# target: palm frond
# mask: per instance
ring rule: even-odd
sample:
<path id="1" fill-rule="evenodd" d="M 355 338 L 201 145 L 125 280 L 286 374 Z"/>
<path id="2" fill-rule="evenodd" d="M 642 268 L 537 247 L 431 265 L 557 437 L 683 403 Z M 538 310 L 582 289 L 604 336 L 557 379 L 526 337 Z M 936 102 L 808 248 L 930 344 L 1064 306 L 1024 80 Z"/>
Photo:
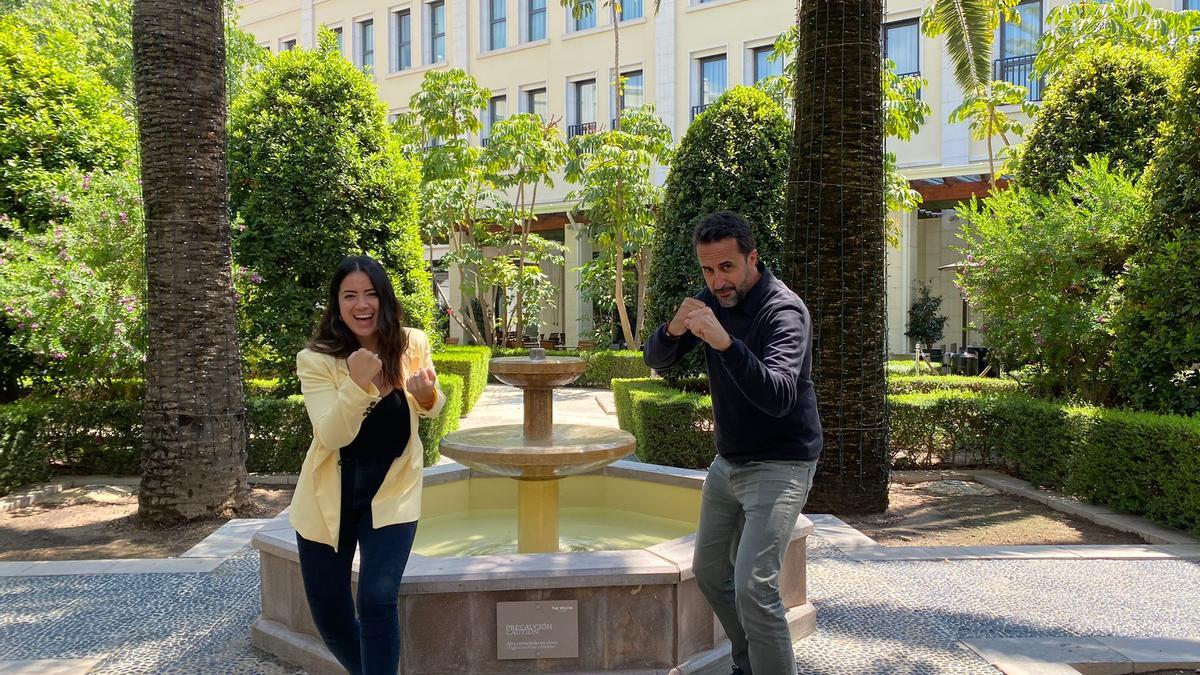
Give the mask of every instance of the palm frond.
<path id="1" fill-rule="evenodd" d="M 951 60 L 955 80 L 965 92 L 974 90 L 991 80 L 991 50 L 995 11 L 993 0 L 935 0 L 934 4 L 927 8 L 923 16 L 923 30 L 929 37 L 945 34 L 947 52 Z"/>

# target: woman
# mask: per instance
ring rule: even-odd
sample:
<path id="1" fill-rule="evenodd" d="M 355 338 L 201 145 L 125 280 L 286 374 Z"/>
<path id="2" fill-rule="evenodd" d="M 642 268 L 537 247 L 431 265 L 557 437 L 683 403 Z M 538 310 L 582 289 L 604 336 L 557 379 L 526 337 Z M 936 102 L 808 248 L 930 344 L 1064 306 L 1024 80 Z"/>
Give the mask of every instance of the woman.
<path id="1" fill-rule="evenodd" d="M 411 550 L 420 510 L 423 452 L 418 433 L 418 417 L 437 416 L 445 402 L 432 365 L 427 337 L 421 330 L 402 327 L 399 307 L 392 285 L 381 265 L 367 256 L 349 256 L 340 263 L 330 284 L 327 307 L 311 343 L 297 355 L 297 370 L 314 437 L 303 464 L 291 506 L 290 521 L 297 533 L 299 560 L 307 599 L 316 627 L 333 655 L 352 674 L 397 673 L 400 649 L 397 597 L 401 578 Z M 356 545 L 360 548 L 357 618 L 351 592 L 351 570 Z"/>

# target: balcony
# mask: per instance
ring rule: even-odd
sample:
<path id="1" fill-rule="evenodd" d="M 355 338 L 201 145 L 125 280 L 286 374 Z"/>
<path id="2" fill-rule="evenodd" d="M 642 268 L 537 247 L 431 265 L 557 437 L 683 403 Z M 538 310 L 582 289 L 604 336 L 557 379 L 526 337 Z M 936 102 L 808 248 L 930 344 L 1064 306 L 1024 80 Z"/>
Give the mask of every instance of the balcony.
<path id="1" fill-rule="evenodd" d="M 706 109 L 713 104 L 702 104 L 700 105 L 696 105 L 691 107 L 691 119 L 693 120 Z"/>
<path id="2" fill-rule="evenodd" d="M 568 140 L 576 136 L 586 134 L 594 134 L 597 129 L 597 122 L 587 122 L 585 123 L 569 125 L 567 128 L 567 134 Z"/>
<path id="3" fill-rule="evenodd" d="M 1041 101 L 1045 81 L 1041 78 L 1034 79 L 1033 64 L 1037 54 L 1032 54 L 998 59 L 994 63 L 994 78 L 1008 82 L 1012 84 L 1026 87 L 1028 91 L 1027 101 Z"/>
<path id="4" fill-rule="evenodd" d="M 480 145 L 485 148 L 489 146 L 490 141 L 490 137 L 482 137 L 481 140 Z"/>

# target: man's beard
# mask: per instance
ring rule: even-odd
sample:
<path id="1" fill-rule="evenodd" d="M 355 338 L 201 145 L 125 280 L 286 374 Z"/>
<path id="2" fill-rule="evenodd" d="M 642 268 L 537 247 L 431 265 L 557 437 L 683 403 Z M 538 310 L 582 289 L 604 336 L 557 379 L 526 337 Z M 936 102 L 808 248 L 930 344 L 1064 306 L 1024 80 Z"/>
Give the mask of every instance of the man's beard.
<path id="1" fill-rule="evenodd" d="M 735 307 L 744 299 L 744 294 L 740 289 L 735 287 L 732 294 L 726 297 L 718 295 L 716 297 L 720 306 L 727 309 Z"/>

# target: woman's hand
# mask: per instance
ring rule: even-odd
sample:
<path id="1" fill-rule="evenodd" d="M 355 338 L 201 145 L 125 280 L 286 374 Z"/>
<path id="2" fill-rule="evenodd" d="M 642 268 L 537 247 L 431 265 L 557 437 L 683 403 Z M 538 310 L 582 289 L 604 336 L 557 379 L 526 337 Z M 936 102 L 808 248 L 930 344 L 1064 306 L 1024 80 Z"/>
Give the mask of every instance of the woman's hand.
<path id="1" fill-rule="evenodd" d="M 382 362 L 378 355 L 366 348 L 360 348 L 348 357 L 347 362 L 351 378 L 364 392 L 368 391 L 373 379 L 382 371 Z"/>
<path id="2" fill-rule="evenodd" d="M 428 410 L 436 403 L 436 373 L 433 368 L 423 368 L 413 373 L 406 381 L 405 390 L 412 394 L 421 408 Z"/>

